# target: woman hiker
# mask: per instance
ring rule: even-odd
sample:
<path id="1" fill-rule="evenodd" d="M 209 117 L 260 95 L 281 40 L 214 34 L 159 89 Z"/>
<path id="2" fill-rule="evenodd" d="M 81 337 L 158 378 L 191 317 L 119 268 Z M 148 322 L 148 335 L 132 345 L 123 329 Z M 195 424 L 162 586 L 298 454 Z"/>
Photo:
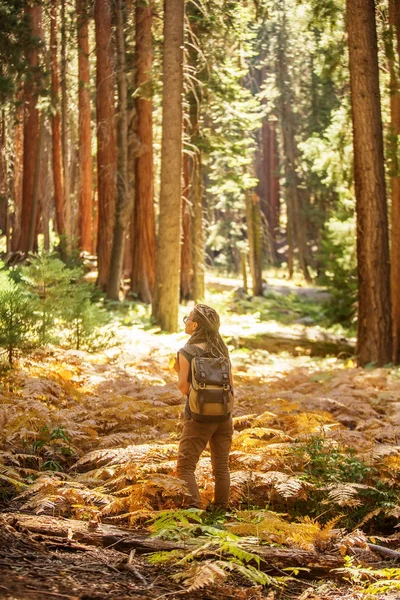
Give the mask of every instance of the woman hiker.
<path id="1" fill-rule="evenodd" d="M 197 304 L 188 316 L 184 318 L 185 331 L 190 337 L 185 346 L 179 350 L 174 367 L 178 374 L 178 388 L 186 397 L 183 428 L 179 448 L 177 462 L 177 476 L 186 482 L 191 498 L 190 506 L 200 507 L 200 497 L 195 475 L 195 470 L 201 454 L 208 443 L 210 448 L 212 468 L 215 481 L 214 502 L 214 508 L 228 508 L 230 487 L 229 456 L 233 433 L 232 416 L 230 412 L 214 417 L 201 418 L 198 414 L 191 411 L 189 404 L 189 394 L 192 382 L 191 364 L 195 356 L 228 359 L 219 362 L 228 366 L 228 385 L 224 385 L 224 390 L 229 388 L 230 400 L 226 406 L 230 409 L 233 402 L 233 388 L 228 349 L 219 332 L 220 320 L 218 313 L 212 308 L 203 304 Z"/>

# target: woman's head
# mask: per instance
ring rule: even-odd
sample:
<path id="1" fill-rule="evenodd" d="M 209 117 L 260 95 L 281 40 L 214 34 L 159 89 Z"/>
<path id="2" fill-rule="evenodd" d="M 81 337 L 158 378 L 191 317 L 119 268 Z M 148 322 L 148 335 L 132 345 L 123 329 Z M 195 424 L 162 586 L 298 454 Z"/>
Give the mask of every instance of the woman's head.
<path id="1" fill-rule="evenodd" d="M 197 330 L 210 331 L 208 332 L 218 333 L 220 325 L 220 319 L 218 313 L 212 308 L 203 304 L 197 304 L 187 317 L 185 319 L 185 332 L 191 335 Z"/>
<path id="2" fill-rule="evenodd" d="M 228 355 L 228 350 L 219 333 L 220 321 L 218 313 L 212 308 L 204 304 L 197 304 L 185 320 L 185 332 L 191 336 L 188 343 L 206 343 L 206 349 L 214 355 Z"/>

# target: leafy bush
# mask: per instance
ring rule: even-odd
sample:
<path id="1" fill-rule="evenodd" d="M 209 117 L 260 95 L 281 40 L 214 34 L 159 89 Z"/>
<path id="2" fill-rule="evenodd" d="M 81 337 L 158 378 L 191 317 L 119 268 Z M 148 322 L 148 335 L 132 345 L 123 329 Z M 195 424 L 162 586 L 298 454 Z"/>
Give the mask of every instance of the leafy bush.
<path id="1" fill-rule="evenodd" d="M 37 345 L 38 320 L 34 309 L 36 300 L 19 285 L 10 280 L 3 280 L 3 286 L 0 290 L 0 346 L 6 350 L 8 357 L 9 364 L 12 365 L 16 352 L 33 348 Z"/>
<path id="2" fill-rule="evenodd" d="M 111 334 L 107 335 L 99 329 L 109 321 L 106 311 L 97 305 L 98 294 L 94 286 L 82 281 L 83 272 L 80 267 L 69 268 L 54 254 L 30 255 L 28 265 L 9 271 L 0 270 L 0 345 L 7 350 L 9 363 L 12 364 L 15 352 L 61 341 L 78 349 L 85 347 L 90 350 L 110 343 Z"/>

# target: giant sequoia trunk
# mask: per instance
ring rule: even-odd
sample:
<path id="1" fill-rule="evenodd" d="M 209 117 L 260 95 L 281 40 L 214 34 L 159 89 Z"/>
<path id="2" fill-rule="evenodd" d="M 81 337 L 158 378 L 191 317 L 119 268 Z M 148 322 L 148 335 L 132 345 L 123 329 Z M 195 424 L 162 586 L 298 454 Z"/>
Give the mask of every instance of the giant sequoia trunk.
<path id="1" fill-rule="evenodd" d="M 32 215 L 32 207 L 35 175 L 36 157 L 38 149 L 39 131 L 39 112 L 37 107 L 38 95 L 38 76 L 37 71 L 39 64 L 39 55 L 37 47 L 29 47 L 27 55 L 27 59 L 30 69 L 29 75 L 25 83 L 24 94 L 24 107 L 25 111 L 24 120 L 23 182 L 22 212 L 21 225 L 21 234 L 19 242 L 19 249 L 25 253 L 29 251 L 28 244 L 29 232 Z M 42 11 L 41 6 L 35 4 L 27 7 L 26 12 L 30 22 L 31 34 L 36 37 L 41 38 L 41 23 Z"/>
<path id="2" fill-rule="evenodd" d="M 151 303 L 155 280 L 155 225 L 153 153 L 152 112 L 152 102 L 149 87 L 151 83 L 152 61 L 152 8 L 150 0 L 148 3 L 138 0 L 136 6 L 136 89 L 140 91 L 136 98 L 137 124 L 137 135 L 140 145 L 139 151 L 135 161 L 135 198 L 133 224 L 132 265 L 131 288 L 143 302 Z"/>
<path id="3" fill-rule="evenodd" d="M 96 98 L 97 124 L 97 145 L 98 195 L 98 232 L 97 245 L 98 267 L 98 286 L 106 292 L 108 282 L 112 248 L 115 214 L 116 194 L 117 151 L 114 94 L 114 78 L 112 32 L 111 15 L 111 0 L 95 0 L 94 11 L 96 38 L 96 51 L 97 55 L 96 74 L 97 93 Z"/>
<path id="4" fill-rule="evenodd" d="M 69 153 L 68 130 L 68 104 L 67 81 L 67 29 L 66 6 L 66 0 L 61 0 L 61 126 L 62 148 L 63 173 L 64 193 L 65 232 L 68 242 L 70 242 L 72 225 L 71 218 L 70 178 L 69 167 Z"/>
<path id="5" fill-rule="evenodd" d="M 79 88 L 78 93 L 79 115 L 79 209 L 79 227 L 80 249 L 87 252 L 92 253 L 92 177 L 91 134 L 90 80 L 89 61 L 89 48 L 88 15 L 86 7 L 86 0 L 76 0 L 77 20 L 78 55 L 78 66 Z"/>
<path id="6" fill-rule="evenodd" d="M 18 92 L 18 100 L 22 103 L 17 109 L 16 116 L 16 121 L 14 139 L 14 158 L 13 181 L 14 209 L 12 228 L 11 251 L 16 252 L 20 247 L 22 209 L 23 187 L 23 162 L 24 132 L 24 109 L 22 104 L 23 96 L 22 92 Z"/>
<path id="7" fill-rule="evenodd" d="M 118 161 L 116 210 L 109 278 L 107 290 L 107 294 L 110 299 L 118 300 L 121 280 L 124 254 L 124 244 L 132 206 L 128 188 L 128 123 L 127 100 L 127 86 L 125 53 L 124 22 L 123 5 L 122 0 L 116 0 L 115 8 L 116 16 L 117 65 L 118 99 Z"/>
<path id="8" fill-rule="evenodd" d="M 347 0 L 347 21 L 353 129 L 355 190 L 356 194 L 358 278 L 359 291 L 358 296 L 358 355 L 361 366 L 373 362 L 379 365 L 383 365 L 392 361 L 389 257 L 387 212 L 385 186 L 382 127 L 380 101 L 374 0 Z"/>
<path id="9" fill-rule="evenodd" d="M 391 125 L 390 145 L 391 173 L 391 283 L 393 343 L 393 360 L 394 364 L 400 364 L 400 246 L 400 168 L 398 157 L 398 137 L 400 133 L 400 92 L 397 71 L 399 62 L 400 44 L 400 0 L 389 0 L 389 21 L 391 29 L 391 56 L 389 57 L 390 79 Z M 393 50 L 397 45 L 396 52 Z"/>
<path id="10" fill-rule="evenodd" d="M 184 0 L 169 0 L 165 5 L 164 28 L 163 83 L 163 95 L 162 106 L 163 110 L 162 133 L 160 207 L 156 280 L 153 302 L 153 315 L 164 330 L 174 332 L 178 327 L 179 279 L 181 201 L 182 151 L 182 112 Z"/>
<path id="11" fill-rule="evenodd" d="M 52 0 L 50 16 L 50 41 L 51 63 L 51 78 L 53 101 L 53 114 L 51 122 L 52 132 L 52 151 L 53 173 L 54 195 L 56 222 L 56 229 L 61 238 L 65 235 L 64 202 L 64 191 L 63 178 L 62 157 L 61 136 L 59 102 L 59 91 L 60 93 L 59 83 L 58 46 L 57 42 L 58 28 L 58 0 Z"/>

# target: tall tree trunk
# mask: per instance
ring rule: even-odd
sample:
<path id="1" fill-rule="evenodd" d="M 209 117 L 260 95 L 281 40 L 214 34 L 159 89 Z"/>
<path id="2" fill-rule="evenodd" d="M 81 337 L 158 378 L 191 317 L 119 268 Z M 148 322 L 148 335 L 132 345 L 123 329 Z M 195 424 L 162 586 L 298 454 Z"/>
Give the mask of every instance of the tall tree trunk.
<path id="1" fill-rule="evenodd" d="M 183 187 L 181 213 L 182 219 L 181 261 L 180 262 L 180 301 L 193 299 L 193 272 L 192 249 L 192 233 L 191 229 L 192 215 L 191 207 L 189 199 L 190 175 L 190 159 L 189 155 L 186 151 L 183 155 Z"/>
<path id="2" fill-rule="evenodd" d="M 53 115 L 51 120 L 52 134 L 52 150 L 53 172 L 54 196 L 56 219 L 56 228 L 61 240 L 61 248 L 66 241 L 62 239 L 65 235 L 64 202 L 63 175 L 62 166 L 62 157 L 59 104 L 59 81 L 58 48 L 57 40 L 58 30 L 58 0 L 52 0 L 50 14 L 50 45 L 51 67 L 51 79 L 53 107 Z"/>
<path id="3" fill-rule="evenodd" d="M 21 224 L 22 213 L 23 175 L 24 121 L 23 91 L 18 92 L 18 99 L 19 105 L 16 112 L 16 121 L 14 139 L 14 157 L 13 180 L 14 211 L 12 225 L 11 251 L 15 252 L 20 248 Z"/>
<path id="4" fill-rule="evenodd" d="M 256 193 L 246 190 L 246 214 L 247 230 L 249 246 L 249 261 L 252 280 L 252 286 L 253 296 L 262 296 L 262 241 L 261 218 L 260 200 Z"/>
<path id="5" fill-rule="evenodd" d="M 116 14 L 117 70 L 118 96 L 118 159 L 116 211 L 113 238 L 113 242 L 107 294 L 110 299 L 119 300 L 119 292 L 121 281 L 124 253 L 124 244 L 132 207 L 131 198 L 128 191 L 128 123 L 127 100 L 127 86 L 125 52 L 124 25 L 123 0 L 116 0 L 115 10 Z"/>
<path id="6" fill-rule="evenodd" d="M 26 254 L 29 250 L 28 243 L 30 224 L 32 217 L 32 205 L 35 174 L 36 156 L 38 146 L 39 128 L 39 114 L 37 106 L 38 96 L 38 80 L 37 69 L 39 65 L 39 53 L 37 47 L 32 47 L 28 50 L 27 59 L 30 69 L 29 75 L 25 83 L 24 92 L 24 106 L 25 110 L 24 119 L 24 143 L 23 166 L 23 186 L 22 207 L 21 234 L 19 244 L 19 249 Z M 41 38 L 42 32 L 41 26 L 42 10 L 40 5 L 35 4 L 26 7 L 26 13 L 30 21 L 30 26 L 31 34 L 36 37 Z"/>
<path id="7" fill-rule="evenodd" d="M 391 30 L 391 45 L 389 58 L 391 115 L 390 138 L 391 204 L 391 286 L 393 342 L 393 364 L 400 364 L 400 237 L 400 167 L 398 157 L 398 137 L 400 133 L 400 93 L 398 75 L 398 67 L 400 60 L 400 0 L 389 0 L 389 22 Z"/>
<path id="8" fill-rule="evenodd" d="M 91 253 L 92 249 L 92 166 L 91 143 L 91 117 L 90 92 L 89 47 L 89 34 L 87 4 L 86 0 L 76 0 L 78 49 L 78 66 L 79 88 L 78 93 L 79 115 L 79 210 L 79 245 L 81 250 Z"/>
<path id="9" fill-rule="evenodd" d="M 358 355 L 361 366 L 372 362 L 382 366 L 392 360 L 392 345 L 388 229 L 385 184 L 382 128 L 379 85 L 375 7 L 374 0 L 347 0 L 346 11 L 348 36 L 354 151 L 354 169 L 357 221 L 358 293 Z"/>
<path id="10" fill-rule="evenodd" d="M 133 222 L 133 231 L 131 288 L 141 301 L 151 303 L 155 280 L 155 257 L 156 251 L 155 228 L 153 149 L 152 114 L 152 102 L 150 89 L 152 74 L 152 9 L 151 0 L 137 0 L 135 17 L 136 31 L 136 90 L 139 90 L 136 99 L 137 136 L 140 146 L 135 162 L 135 198 Z"/>
<path id="11" fill-rule="evenodd" d="M 182 154 L 182 103 L 183 81 L 183 43 L 184 21 L 184 0 L 170 0 L 165 3 L 164 28 L 163 83 L 163 94 L 162 107 L 163 111 L 162 132 L 160 208 L 156 279 L 152 310 L 155 318 L 160 324 L 163 330 L 176 331 L 178 327 L 180 241 Z"/>
<path id="12" fill-rule="evenodd" d="M 65 233 L 68 245 L 70 244 L 71 232 L 71 209 L 70 186 L 69 160 L 68 125 L 68 114 L 67 71 L 67 35 L 66 0 L 61 0 L 61 124 L 62 146 L 63 171 L 64 193 L 65 229 Z"/>
<path id="13" fill-rule="evenodd" d="M 205 293 L 205 261 L 204 250 L 203 203 L 202 182 L 201 153 L 198 147 L 193 155 L 192 164 L 192 178 L 191 197 L 193 209 L 192 235 L 193 263 L 194 278 L 193 283 L 193 294 L 196 302 L 204 301 Z"/>
<path id="14" fill-rule="evenodd" d="M 39 215 L 38 206 L 39 208 L 39 190 L 41 170 L 43 146 L 45 130 L 45 112 L 41 111 L 40 116 L 39 133 L 37 141 L 37 146 L 35 160 L 34 178 L 32 196 L 31 217 L 29 225 L 27 248 L 27 252 L 36 251 L 37 249 L 37 244 L 36 235 L 38 231 Z"/>
<path id="15" fill-rule="evenodd" d="M 201 11 L 195 3 L 189 2 L 187 6 L 188 32 L 189 37 L 188 44 L 188 70 L 192 75 L 188 95 L 189 117 L 189 136 L 192 152 L 189 195 L 192 207 L 192 251 L 193 273 L 193 295 L 196 302 L 204 300 L 205 294 L 205 255 L 204 230 L 202 169 L 201 138 L 201 130 L 200 117 L 203 98 L 203 86 L 201 82 L 206 76 L 204 67 L 199 60 L 199 46 L 201 46 L 202 29 L 200 23 L 202 18 Z"/>
<path id="16" fill-rule="evenodd" d="M 97 124 L 97 146 L 98 206 L 98 234 L 97 245 L 98 267 L 98 286 L 105 292 L 108 286 L 115 216 L 116 193 L 117 151 L 114 94 L 114 79 L 111 10 L 110 0 L 95 0 L 94 11 L 96 38 L 96 51 L 97 55 L 96 74 L 97 91 L 96 98 Z"/>
<path id="17" fill-rule="evenodd" d="M 280 189 L 279 182 L 279 170 L 277 144 L 276 122 L 271 120 L 268 124 L 268 151 L 268 167 L 269 171 L 268 184 L 268 194 L 270 218 L 270 225 L 272 240 L 274 258 L 275 262 L 277 258 L 277 235 L 279 226 L 280 204 L 280 200 L 279 193 Z"/>
<path id="18" fill-rule="evenodd" d="M 292 110 L 293 100 L 291 91 L 292 87 L 290 80 L 286 56 L 286 17 L 285 8 L 282 1 L 281 17 L 282 19 L 279 32 L 279 45 L 277 53 L 279 90 L 280 94 L 279 111 L 285 161 L 287 212 L 288 241 L 297 245 L 299 265 L 307 282 L 312 280 L 308 271 L 309 255 L 307 240 L 307 226 L 304 212 L 305 200 L 298 174 L 298 150 L 295 135 L 294 115 Z M 290 263 L 293 259 L 293 253 L 289 260 L 289 270 L 291 272 Z M 289 248 L 289 254 L 293 252 L 293 248 Z"/>

